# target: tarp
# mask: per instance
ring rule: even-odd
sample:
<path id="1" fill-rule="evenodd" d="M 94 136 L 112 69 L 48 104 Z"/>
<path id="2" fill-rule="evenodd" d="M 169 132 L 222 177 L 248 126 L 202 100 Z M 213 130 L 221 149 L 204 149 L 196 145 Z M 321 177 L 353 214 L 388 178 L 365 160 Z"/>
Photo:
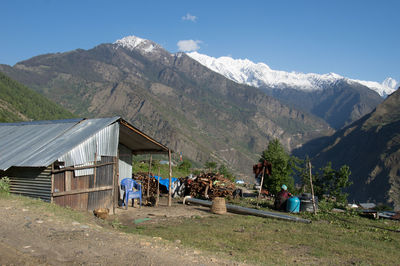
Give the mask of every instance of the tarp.
<path id="1" fill-rule="evenodd" d="M 163 179 L 162 177 L 158 176 L 154 176 L 155 179 L 159 181 L 160 185 L 166 186 L 167 190 L 169 190 L 169 178 L 167 178 Z M 171 183 L 172 190 L 173 192 L 176 188 L 176 184 L 178 180 L 178 179 L 173 177 L 171 178 L 172 184 Z"/>

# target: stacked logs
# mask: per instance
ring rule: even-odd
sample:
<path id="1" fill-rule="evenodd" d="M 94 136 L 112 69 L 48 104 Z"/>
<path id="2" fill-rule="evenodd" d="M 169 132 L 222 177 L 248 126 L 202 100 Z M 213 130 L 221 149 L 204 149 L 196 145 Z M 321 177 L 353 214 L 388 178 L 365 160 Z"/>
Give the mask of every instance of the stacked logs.
<path id="1" fill-rule="evenodd" d="M 195 198 L 212 199 L 216 197 L 232 197 L 236 187 L 234 183 L 228 179 L 224 177 L 224 175 L 217 173 L 204 173 L 193 177 L 179 178 L 181 184 L 184 184 L 184 196 L 189 195 Z M 147 188 L 149 185 L 149 197 L 153 196 L 157 194 L 157 185 L 158 181 L 154 178 L 148 178 L 148 173 L 140 172 L 135 174 L 133 178 L 137 181 L 142 185 L 142 193 L 144 197 L 147 193 Z M 164 186 L 160 186 L 160 193 L 169 193 Z"/>
<path id="2" fill-rule="evenodd" d="M 147 189 L 149 185 L 149 196 L 152 196 L 157 194 L 157 185 L 158 181 L 154 178 L 153 177 L 149 179 L 149 173 L 139 172 L 135 174 L 133 178 L 141 184 L 142 188 L 142 195 L 147 195 Z M 161 191 L 161 186 L 160 189 Z"/>
<path id="3" fill-rule="evenodd" d="M 220 174 L 210 173 L 204 173 L 192 179 L 186 179 L 186 194 L 187 194 L 195 198 L 215 199 L 213 198 L 217 197 L 232 197 L 233 192 L 236 188 L 234 183 Z"/>

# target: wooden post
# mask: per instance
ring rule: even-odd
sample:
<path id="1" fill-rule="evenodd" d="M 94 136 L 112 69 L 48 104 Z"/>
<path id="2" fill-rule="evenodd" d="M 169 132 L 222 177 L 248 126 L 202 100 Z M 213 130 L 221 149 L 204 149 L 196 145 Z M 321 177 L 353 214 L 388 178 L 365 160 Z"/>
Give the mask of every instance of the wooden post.
<path id="1" fill-rule="evenodd" d="M 258 205 L 261 194 L 263 184 L 265 172 L 265 166 L 263 165 L 262 175 L 261 180 L 260 187 L 257 200 L 257 208 L 258 206 Z"/>
<path id="2" fill-rule="evenodd" d="M 68 191 L 71 190 L 71 181 L 73 174 L 73 170 L 71 171 L 66 171 L 64 176 L 65 180 L 65 186 L 64 191 Z"/>
<path id="3" fill-rule="evenodd" d="M 311 187 L 312 199 L 314 214 L 316 214 L 316 207 L 314 193 L 312 180 L 311 163 L 312 162 L 308 161 L 309 172 L 310 182 Z"/>
<path id="4" fill-rule="evenodd" d="M 158 172 L 158 176 L 157 189 L 156 204 L 155 203 L 156 207 L 158 207 L 159 203 L 160 190 L 159 189 L 160 173 L 160 166 L 159 164 Z"/>
<path id="5" fill-rule="evenodd" d="M 54 163 L 52 163 L 51 168 L 52 168 L 51 181 L 51 203 L 53 203 L 54 199 L 53 195 L 54 191 L 54 175 L 56 175 L 52 172 L 54 172 Z"/>
<path id="6" fill-rule="evenodd" d="M 265 166 L 263 166 L 261 181 L 259 192 L 258 194 L 258 198 L 260 198 L 263 184 L 265 172 Z"/>
<path id="7" fill-rule="evenodd" d="M 116 205 L 118 202 L 117 198 L 118 192 L 118 181 L 116 181 L 117 172 L 118 158 L 118 154 L 117 157 L 113 157 L 113 163 L 112 184 L 113 187 L 112 192 L 112 211 L 114 215 L 115 213 L 115 209 Z"/>
<path id="8" fill-rule="evenodd" d="M 169 183 L 168 200 L 168 205 L 169 207 L 172 206 L 172 198 L 171 187 L 172 177 L 172 173 L 171 156 L 171 151 L 169 148 L 168 152 L 169 160 Z"/>
<path id="9" fill-rule="evenodd" d="M 152 159 L 152 155 L 150 155 L 149 166 L 148 178 L 147 183 L 147 192 L 146 194 L 148 199 L 149 197 L 149 192 L 150 182 L 151 176 L 150 178 L 151 171 Z"/>
<path id="10" fill-rule="evenodd" d="M 94 163 L 94 183 L 93 187 L 96 187 L 96 171 L 97 173 L 96 168 L 97 156 L 97 152 L 96 151 L 94 157 L 95 155 Z"/>

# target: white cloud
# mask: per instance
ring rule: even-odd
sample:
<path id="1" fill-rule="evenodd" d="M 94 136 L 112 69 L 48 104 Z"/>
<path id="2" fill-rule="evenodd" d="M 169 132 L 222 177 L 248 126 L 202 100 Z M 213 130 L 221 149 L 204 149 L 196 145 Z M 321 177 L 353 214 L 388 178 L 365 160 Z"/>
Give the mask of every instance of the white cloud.
<path id="1" fill-rule="evenodd" d="M 179 51 L 186 52 L 196 51 L 200 49 L 200 48 L 199 44 L 203 42 L 199 40 L 179 40 L 177 44 Z"/>
<path id="2" fill-rule="evenodd" d="M 196 16 L 192 15 L 189 13 L 186 14 L 186 15 L 182 17 L 182 20 L 188 20 L 194 22 L 196 22 L 197 18 Z"/>

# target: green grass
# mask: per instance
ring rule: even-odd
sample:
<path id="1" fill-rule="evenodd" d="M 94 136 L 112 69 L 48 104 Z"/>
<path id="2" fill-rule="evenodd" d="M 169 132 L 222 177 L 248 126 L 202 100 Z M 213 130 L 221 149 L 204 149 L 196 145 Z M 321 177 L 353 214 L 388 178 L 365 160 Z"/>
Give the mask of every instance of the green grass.
<path id="1" fill-rule="evenodd" d="M 121 230 L 128 233 L 159 237 L 174 242 L 179 239 L 183 246 L 203 250 L 210 254 L 238 261 L 260 264 L 328 264 L 340 265 L 345 264 L 372 265 L 397 265 L 400 257 L 398 251 L 400 247 L 400 222 L 388 220 L 375 220 L 359 217 L 355 212 L 333 213 L 322 210 L 317 216 L 306 214 L 301 216 L 313 219 L 312 224 L 305 224 L 251 216 L 229 214 L 225 215 L 212 215 L 208 217 L 177 218 L 159 221 L 155 223 L 141 223 L 137 225 L 124 225 L 117 219 L 110 223 L 115 230 Z M 87 212 L 81 212 L 26 197 L 0 193 L 0 200 L 12 201 L 21 206 L 45 215 L 51 213 L 61 219 L 83 223 L 88 222 L 94 217 Z M 237 199 L 234 203 L 250 207 L 256 204 L 254 200 L 238 201 Z M 258 205 L 263 209 L 268 209 L 270 202 L 261 200 Z"/>
<path id="2" fill-rule="evenodd" d="M 215 252 L 225 257 L 229 257 L 235 260 L 264 264 L 308 264 L 312 263 L 333 264 L 378 264 L 393 265 L 398 263 L 399 257 L 398 251 L 400 247 L 400 222 L 385 220 L 372 220 L 360 217 L 353 213 L 335 214 L 324 213 L 316 216 L 311 224 L 304 224 L 250 216 L 236 215 L 211 216 L 206 218 L 195 217 L 170 221 L 160 224 L 143 223 L 139 226 L 121 227 L 126 232 L 164 238 L 171 241 L 181 240 L 183 245 L 211 252 Z"/>
<path id="3" fill-rule="evenodd" d="M 4 193 L 0 193 L 0 200 L 11 201 L 16 201 L 19 206 L 28 208 L 42 214 L 46 214 L 51 213 L 61 219 L 69 221 L 76 221 L 82 223 L 87 222 L 94 217 L 89 212 L 83 211 L 79 211 L 72 209 L 68 207 L 62 207 L 58 205 L 49 203 L 42 200 L 13 194 Z"/>

